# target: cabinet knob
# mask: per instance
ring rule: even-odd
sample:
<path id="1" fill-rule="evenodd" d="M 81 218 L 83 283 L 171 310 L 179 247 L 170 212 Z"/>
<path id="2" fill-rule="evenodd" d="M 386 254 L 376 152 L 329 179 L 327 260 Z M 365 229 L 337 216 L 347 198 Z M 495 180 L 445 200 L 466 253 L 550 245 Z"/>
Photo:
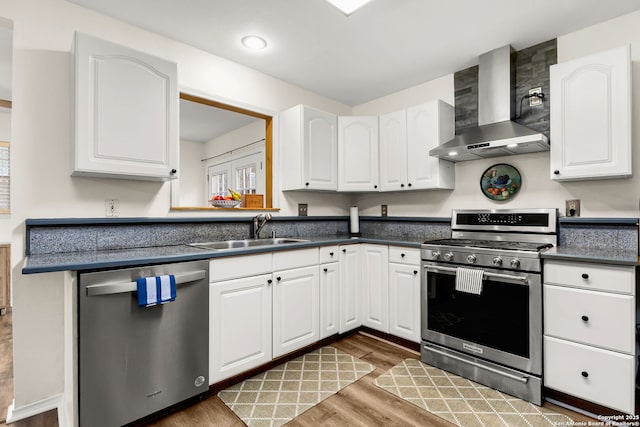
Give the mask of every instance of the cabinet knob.
<path id="1" fill-rule="evenodd" d="M 581 317 L 582 321 L 587 322 L 589 321 L 589 317 L 585 315 L 582 315 Z"/>
<path id="2" fill-rule="evenodd" d="M 559 175 L 560 173 L 560 171 L 559 170 L 555 170 L 552 172 L 556 175 Z"/>
<path id="3" fill-rule="evenodd" d="M 400 184 L 401 188 L 404 188 L 405 184 L 401 184 L 401 186 Z"/>
<path id="4" fill-rule="evenodd" d="M 306 181 L 305 186 L 309 186 L 309 182 L 307 182 Z"/>
<path id="5" fill-rule="evenodd" d="M 401 253 L 401 258 L 404 258 L 405 256 L 405 254 L 403 253 Z"/>
<path id="6" fill-rule="evenodd" d="M 587 273 L 583 273 L 581 276 L 582 278 L 586 280 L 589 279 L 589 275 Z"/>
<path id="7" fill-rule="evenodd" d="M 171 169 L 170 174 L 173 175 L 177 173 L 177 170 L 175 169 Z"/>
<path id="8" fill-rule="evenodd" d="M 409 188 L 410 187 L 413 185 L 410 183 L 407 184 Z"/>
<path id="9" fill-rule="evenodd" d="M 581 374 L 584 378 L 587 378 L 589 375 L 587 371 L 582 371 Z"/>
<path id="10" fill-rule="evenodd" d="M 328 268 L 323 268 L 323 271 L 326 273 L 328 270 Z"/>
<path id="11" fill-rule="evenodd" d="M 329 254 L 331 257 L 334 256 L 334 252 L 330 252 Z"/>
<path id="12" fill-rule="evenodd" d="M 417 269 L 416 271 L 415 269 L 413 272 L 414 275 L 417 275 L 418 273 Z"/>
<path id="13" fill-rule="evenodd" d="M 346 249 L 342 249 L 342 252 L 345 253 L 346 253 L 347 250 Z"/>
<path id="14" fill-rule="evenodd" d="M 374 189 L 377 189 L 379 187 L 376 185 L 374 185 Z"/>
<path id="15" fill-rule="evenodd" d="M 273 281 L 270 279 L 267 280 L 268 285 L 271 285 Z"/>
<path id="16" fill-rule="evenodd" d="M 277 281 L 281 281 L 281 277 L 279 275 L 276 279 Z"/>

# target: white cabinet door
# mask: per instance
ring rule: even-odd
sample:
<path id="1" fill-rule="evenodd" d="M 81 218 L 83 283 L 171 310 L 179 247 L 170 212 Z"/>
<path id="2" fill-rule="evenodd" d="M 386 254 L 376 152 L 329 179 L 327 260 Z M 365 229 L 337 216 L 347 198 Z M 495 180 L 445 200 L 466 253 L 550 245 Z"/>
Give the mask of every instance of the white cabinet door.
<path id="1" fill-rule="evenodd" d="M 408 189 L 407 182 L 407 135 L 406 110 L 402 110 L 395 112 L 383 115 L 379 117 L 379 142 L 380 164 L 379 168 L 380 178 L 380 191 L 396 191 Z"/>
<path id="2" fill-rule="evenodd" d="M 362 308 L 362 324 L 385 333 L 389 333 L 389 296 L 388 273 L 388 247 L 383 245 L 374 245 L 366 244 L 362 246 L 362 287 L 363 291 Z"/>
<path id="3" fill-rule="evenodd" d="M 340 300 L 339 296 L 340 286 L 340 264 L 339 261 L 320 265 L 320 340 L 339 333 L 340 319 Z"/>
<path id="4" fill-rule="evenodd" d="M 378 174 L 379 165 L 378 158 L 378 116 L 338 116 L 338 190 L 343 191 L 379 191 Z"/>
<path id="5" fill-rule="evenodd" d="M 212 384 L 270 361 L 272 357 L 271 322 L 272 314 L 270 274 L 258 276 L 211 283 L 209 292 L 210 304 L 210 335 L 209 346 L 210 368 L 209 378 Z"/>
<path id="6" fill-rule="evenodd" d="M 551 109 L 551 180 L 569 180 L 613 178 L 631 176 L 632 170 L 631 141 L 631 74 L 630 45 L 550 66 Z"/>
<path id="7" fill-rule="evenodd" d="M 396 336 L 418 343 L 421 341 L 420 294 L 420 267 L 417 265 L 412 265 L 389 263 L 389 333 Z"/>
<path id="8" fill-rule="evenodd" d="M 299 105 L 280 113 L 280 134 L 281 156 L 283 167 L 281 173 L 283 190 L 299 190 L 303 189 L 324 190 L 337 190 L 338 165 L 337 130 L 337 116 L 303 105 Z"/>
<path id="9" fill-rule="evenodd" d="M 308 345 L 315 343 L 319 338 L 319 284 L 318 265 L 283 271 L 273 271 L 273 357 L 276 358 Z"/>
<path id="10" fill-rule="evenodd" d="M 343 333 L 361 326 L 362 322 L 361 317 L 361 274 L 360 251 L 360 245 L 344 245 L 340 247 L 340 328 L 339 332 Z"/>
<path id="11" fill-rule="evenodd" d="M 455 185 L 455 170 L 454 163 L 444 160 L 429 156 L 429 151 L 437 146 L 454 138 L 455 130 L 455 116 L 454 107 L 441 100 L 436 100 L 409 108 L 407 108 L 407 189 L 428 189 L 432 188 L 445 189 L 453 189 Z"/>
<path id="12" fill-rule="evenodd" d="M 75 126 L 73 175 L 83 175 L 133 179 L 160 180 L 178 178 L 178 103 L 177 64 L 173 63 L 115 44 L 76 32 L 74 41 L 75 59 Z"/>

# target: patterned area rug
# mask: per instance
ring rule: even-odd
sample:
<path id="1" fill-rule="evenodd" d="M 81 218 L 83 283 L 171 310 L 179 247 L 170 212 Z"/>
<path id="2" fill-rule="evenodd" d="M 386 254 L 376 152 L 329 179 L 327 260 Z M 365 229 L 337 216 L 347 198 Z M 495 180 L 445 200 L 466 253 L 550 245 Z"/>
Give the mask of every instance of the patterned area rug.
<path id="1" fill-rule="evenodd" d="M 222 391 L 217 396 L 249 426 L 263 426 L 276 427 L 284 424 L 321 401 L 374 370 L 374 366 L 359 360 L 330 346 L 319 349 L 262 373 Z"/>
<path id="2" fill-rule="evenodd" d="M 406 359 L 386 373 L 376 378 L 375 385 L 409 402 L 461 427 L 472 427 L 476 426 L 489 427 L 533 427 L 567 425 L 574 424 L 569 417 L 538 406 L 420 362 L 414 359 Z"/>

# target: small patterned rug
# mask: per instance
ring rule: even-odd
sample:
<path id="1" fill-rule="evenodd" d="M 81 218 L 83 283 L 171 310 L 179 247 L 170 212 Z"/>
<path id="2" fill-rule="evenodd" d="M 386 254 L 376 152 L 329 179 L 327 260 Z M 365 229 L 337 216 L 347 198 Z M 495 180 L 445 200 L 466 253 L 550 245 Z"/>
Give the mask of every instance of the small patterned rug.
<path id="1" fill-rule="evenodd" d="M 477 426 L 488 427 L 534 427 L 566 425 L 573 425 L 572 420 L 566 416 L 503 393 L 453 374 L 425 364 L 416 359 L 407 359 L 374 380 L 377 386 L 409 402 L 461 427 L 473 427 Z"/>
<path id="2" fill-rule="evenodd" d="M 327 346 L 285 363 L 253 377 L 222 391 L 217 396 L 250 427 L 262 426 L 276 427 L 284 424 L 308 409 L 374 370 L 374 366 L 359 360 L 330 346 Z"/>

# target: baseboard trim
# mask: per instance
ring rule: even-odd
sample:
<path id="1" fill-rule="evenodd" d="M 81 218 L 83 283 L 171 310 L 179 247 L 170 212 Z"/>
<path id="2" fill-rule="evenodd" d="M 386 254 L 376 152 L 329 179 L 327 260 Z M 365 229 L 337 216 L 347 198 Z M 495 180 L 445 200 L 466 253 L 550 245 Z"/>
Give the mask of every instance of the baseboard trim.
<path id="1" fill-rule="evenodd" d="M 6 424 L 10 424 L 22 420 L 54 409 L 58 410 L 58 415 L 60 418 L 60 409 L 63 405 L 63 394 L 57 394 L 41 400 L 24 405 L 18 408 L 16 408 L 14 399 L 8 409 L 7 414 Z M 65 425 L 61 423 L 61 427 Z"/>

